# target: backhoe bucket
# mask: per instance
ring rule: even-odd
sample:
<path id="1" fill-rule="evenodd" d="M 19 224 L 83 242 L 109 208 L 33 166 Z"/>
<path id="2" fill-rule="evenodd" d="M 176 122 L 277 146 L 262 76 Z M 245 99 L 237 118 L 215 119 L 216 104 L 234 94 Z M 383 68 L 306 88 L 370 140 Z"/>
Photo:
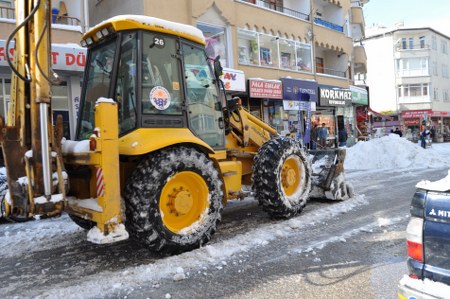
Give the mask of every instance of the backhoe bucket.
<path id="1" fill-rule="evenodd" d="M 353 196 L 353 187 L 345 181 L 344 170 L 344 164 L 346 153 L 346 149 L 338 148 L 340 149 L 318 150 L 310 150 L 308 153 L 312 168 L 312 186 L 310 196 L 310 198 L 325 198 L 331 200 L 344 200 Z"/>

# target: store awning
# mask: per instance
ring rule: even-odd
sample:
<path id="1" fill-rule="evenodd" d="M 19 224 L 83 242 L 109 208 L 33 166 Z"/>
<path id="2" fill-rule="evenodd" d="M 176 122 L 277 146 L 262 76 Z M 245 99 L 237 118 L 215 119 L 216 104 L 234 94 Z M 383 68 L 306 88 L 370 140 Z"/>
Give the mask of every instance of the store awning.
<path id="1" fill-rule="evenodd" d="M 373 110 L 369 107 L 368 110 L 373 115 L 377 117 L 379 117 L 383 119 L 392 121 L 393 119 L 394 118 L 390 116 L 384 115 Z"/>

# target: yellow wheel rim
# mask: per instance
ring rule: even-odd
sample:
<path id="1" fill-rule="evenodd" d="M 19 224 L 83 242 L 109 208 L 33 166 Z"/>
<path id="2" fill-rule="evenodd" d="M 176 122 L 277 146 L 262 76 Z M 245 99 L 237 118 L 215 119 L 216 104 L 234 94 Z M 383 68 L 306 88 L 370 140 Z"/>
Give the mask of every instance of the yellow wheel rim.
<path id="1" fill-rule="evenodd" d="M 300 186 L 300 182 L 302 181 L 302 169 L 303 165 L 298 157 L 295 156 L 291 156 L 283 163 L 281 173 L 281 182 L 284 193 L 288 196 L 292 195 L 297 191 Z"/>
<path id="2" fill-rule="evenodd" d="M 159 204 L 162 220 L 165 227 L 174 233 L 178 233 L 184 229 L 188 228 L 201 219 L 201 218 L 205 211 L 209 206 L 209 192 L 208 187 L 204 179 L 197 173 L 190 171 L 184 171 L 177 174 L 170 178 L 162 190 Z M 183 232 L 188 234 L 188 231 Z"/>

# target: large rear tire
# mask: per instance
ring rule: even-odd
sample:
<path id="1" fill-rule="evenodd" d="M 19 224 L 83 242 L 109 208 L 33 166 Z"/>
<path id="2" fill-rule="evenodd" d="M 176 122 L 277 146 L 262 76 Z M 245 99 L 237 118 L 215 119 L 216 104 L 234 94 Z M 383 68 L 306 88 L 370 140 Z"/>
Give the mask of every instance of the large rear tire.
<path id="1" fill-rule="evenodd" d="M 173 147 L 151 154 L 140 163 L 128 181 L 126 187 L 125 195 L 126 207 L 126 226 L 128 231 L 133 238 L 144 244 L 152 250 L 168 253 L 178 253 L 194 249 L 208 242 L 216 230 L 217 225 L 221 219 L 223 194 L 222 189 L 222 182 L 218 172 L 213 163 L 205 154 L 193 148 L 183 147 Z"/>
<path id="2" fill-rule="evenodd" d="M 252 178 L 255 197 L 266 212 L 273 217 L 278 218 L 288 218 L 296 215 L 300 213 L 306 204 L 311 187 L 311 171 L 309 163 L 304 152 L 299 143 L 290 138 L 278 136 L 265 143 L 260 149 L 254 161 Z"/>

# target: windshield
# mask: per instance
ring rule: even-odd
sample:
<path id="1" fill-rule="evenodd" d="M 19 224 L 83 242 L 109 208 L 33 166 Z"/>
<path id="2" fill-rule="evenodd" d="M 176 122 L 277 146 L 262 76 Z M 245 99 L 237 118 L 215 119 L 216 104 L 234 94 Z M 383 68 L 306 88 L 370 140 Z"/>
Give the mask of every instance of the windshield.
<path id="1" fill-rule="evenodd" d="M 94 127 L 94 109 L 96 101 L 101 97 L 108 97 L 109 89 L 111 81 L 111 76 L 113 68 L 113 63 L 115 55 L 116 44 L 114 40 L 98 48 L 91 51 L 89 57 L 89 61 L 87 65 L 87 70 L 85 74 L 87 77 L 84 83 L 85 84 L 84 101 L 82 98 L 82 106 L 80 112 L 80 122 L 78 128 L 77 140 L 81 140 L 89 138 L 93 131 Z"/>

